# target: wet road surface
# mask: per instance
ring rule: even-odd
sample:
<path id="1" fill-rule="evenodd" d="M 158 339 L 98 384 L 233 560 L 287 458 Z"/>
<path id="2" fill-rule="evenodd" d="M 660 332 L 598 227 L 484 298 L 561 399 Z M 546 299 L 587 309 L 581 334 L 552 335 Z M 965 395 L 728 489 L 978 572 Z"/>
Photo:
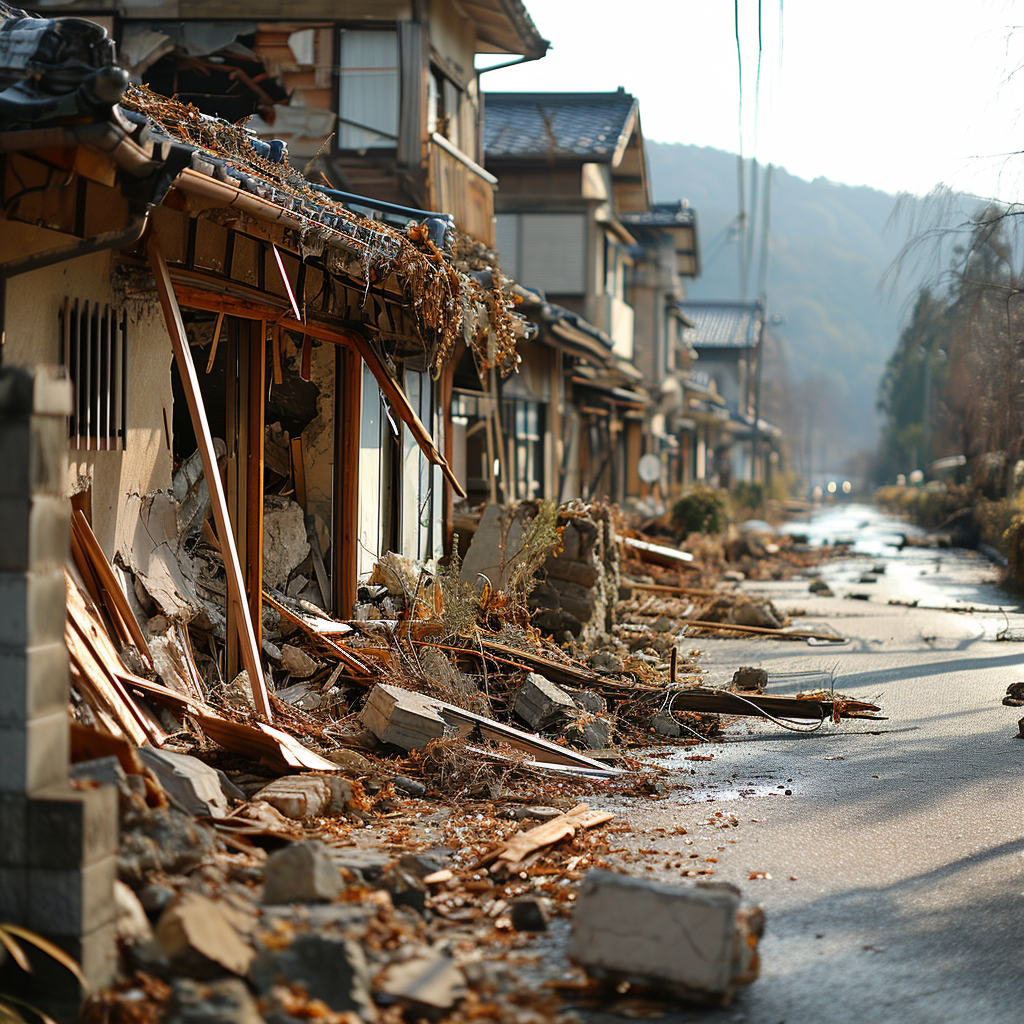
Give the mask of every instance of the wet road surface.
<path id="1" fill-rule="evenodd" d="M 811 596 L 807 579 L 744 586 L 795 615 L 798 628 L 826 622 L 850 638 L 849 644 L 826 648 L 769 640 L 694 640 L 713 684 L 725 684 L 741 664 L 767 668 L 770 693 L 792 693 L 832 677 L 837 692 L 880 703 L 889 721 L 828 723 L 814 734 L 789 732 L 769 722 L 751 721 L 731 727 L 725 743 L 674 751 L 671 760 L 690 789 L 674 789 L 666 801 L 620 808 L 643 833 L 636 845 L 658 850 L 649 878 L 679 879 L 679 864 L 714 871 L 716 879 L 735 882 L 768 912 L 760 979 L 724 1009 L 672 1012 L 669 1021 L 745 1021 L 751 1024 L 923 1024 L 983 1021 L 989 1024 L 1024 1021 L 1024 740 L 1016 738 L 1018 710 L 1000 705 L 1008 683 L 1024 678 L 1024 643 L 996 640 L 1001 630 L 1024 638 L 1024 614 L 1013 598 L 995 587 L 996 572 L 985 558 L 974 553 L 887 547 L 886 532 L 904 528 L 871 508 L 849 507 L 819 517 L 813 530 L 832 539 L 849 532 L 858 540 L 852 558 L 822 567 L 835 597 Z M 952 612 L 889 605 L 890 599 L 976 610 Z M 714 755 L 710 763 L 684 760 L 697 751 Z M 622 1019 L 599 1012 L 591 1021 Z M 686 837 L 670 834 L 682 824 Z"/>

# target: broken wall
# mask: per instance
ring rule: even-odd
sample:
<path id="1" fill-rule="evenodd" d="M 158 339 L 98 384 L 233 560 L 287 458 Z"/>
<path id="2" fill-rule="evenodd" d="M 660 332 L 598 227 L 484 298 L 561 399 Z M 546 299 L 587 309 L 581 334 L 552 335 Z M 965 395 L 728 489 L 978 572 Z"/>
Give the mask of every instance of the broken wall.
<path id="1" fill-rule="evenodd" d="M 67 494 L 90 491 L 92 527 L 108 558 L 113 556 L 123 527 L 134 526 L 125 522 L 127 495 L 171 488 L 171 433 L 172 413 L 171 372 L 172 352 L 163 322 L 155 308 L 135 310 L 128 318 L 126 435 L 123 450 L 101 451 L 70 450 Z M 111 281 L 112 253 L 102 252 L 21 275 L 7 283 L 5 366 L 58 365 L 61 345 L 60 314 L 66 297 L 117 307 L 117 299 Z M 78 241 L 71 236 L 8 220 L 0 234 L 0 262 Z"/>

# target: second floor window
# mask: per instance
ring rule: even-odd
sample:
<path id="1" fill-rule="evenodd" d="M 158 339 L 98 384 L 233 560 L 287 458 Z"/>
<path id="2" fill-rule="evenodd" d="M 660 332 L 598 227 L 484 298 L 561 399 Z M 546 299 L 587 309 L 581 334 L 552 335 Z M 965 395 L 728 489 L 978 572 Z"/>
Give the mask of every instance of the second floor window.
<path id="1" fill-rule="evenodd" d="M 398 36 L 396 30 L 344 29 L 340 32 L 338 54 L 339 123 L 338 138 L 339 149 L 350 150 L 396 147 L 399 133 L 399 99 L 400 89 Z"/>

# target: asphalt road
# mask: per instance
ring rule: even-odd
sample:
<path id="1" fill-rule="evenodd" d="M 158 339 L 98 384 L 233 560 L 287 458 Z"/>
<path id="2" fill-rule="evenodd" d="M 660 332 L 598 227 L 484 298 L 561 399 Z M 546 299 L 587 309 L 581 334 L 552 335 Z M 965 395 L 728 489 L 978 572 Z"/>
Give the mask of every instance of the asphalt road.
<path id="1" fill-rule="evenodd" d="M 826 648 L 767 640 L 699 640 L 692 645 L 701 649 L 712 682 L 726 682 L 740 664 L 768 668 L 770 693 L 795 692 L 831 675 L 838 692 L 880 703 L 889 721 L 830 724 L 813 734 L 795 734 L 762 722 L 735 727 L 709 763 L 683 760 L 694 748 L 672 755 L 689 790 L 674 790 L 667 800 L 627 811 L 648 846 L 660 850 L 652 877 L 679 879 L 678 858 L 740 885 L 746 898 L 761 903 L 768 913 L 760 979 L 724 1009 L 671 1014 L 678 1021 L 744 1021 L 753 1024 L 920 1024 L 1024 1022 L 1024 739 L 1016 738 L 1019 711 L 1000 705 L 1008 683 L 1024 678 L 1024 643 L 995 640 L 1000 629 L 1024 637 L 1024 615 L 994 583 L 996 573 L 982 556 L 962 552 L 882 549 L 877 534 L 892 525 L 873 510 L 853 508 L 818 521 L 819 531 L 852 530 L 864 554 L 823 568 L 836 597 L 810 596 L 806 579 L 746 587 L 770 598 L 783 610 L 804 610 L 800 623 L 828 623 L 850 638 L 848 645 Z M 960 614 L 889 605 L 890 599 L 979 609 Z M 876 582 L 859 582 L 867 570 L 885 565 Z M 670 834 L 679 824 L 689 831 L 685 838 Z M 751 881 L 754 871 L 772 876 Z"/>

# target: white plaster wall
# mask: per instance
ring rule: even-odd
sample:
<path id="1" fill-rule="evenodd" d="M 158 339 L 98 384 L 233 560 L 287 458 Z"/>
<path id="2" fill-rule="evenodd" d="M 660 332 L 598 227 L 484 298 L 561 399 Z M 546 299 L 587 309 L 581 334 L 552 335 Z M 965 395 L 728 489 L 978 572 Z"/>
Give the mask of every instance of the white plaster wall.
<path id="1" fill-rule="evenodd" d="M 129 375 L 126 442 L 124 452 L 70 452 L 68 494 L 85 489 L 91 482 L 93 529 L 108 558 L 113 556 L 126 494 L 170 487 L 172 464 L 170 447 L 172 420 L 171 365 L 173 358 L 170 342 L 159 313 L 145 315 L 135 323 L 129 316 L 127 371 Z M 4 365 L 30 366 L 59 363 L 59 312 L 66 296 L 114 305 L 111 277 L 112 254 L 98 253 L 12 278 L 7 284 L 6 334 L 3 356 Z M 0 261 L 76 241 L 69 236 L 23 224 L 4 222 L 0 237 Z"/>

